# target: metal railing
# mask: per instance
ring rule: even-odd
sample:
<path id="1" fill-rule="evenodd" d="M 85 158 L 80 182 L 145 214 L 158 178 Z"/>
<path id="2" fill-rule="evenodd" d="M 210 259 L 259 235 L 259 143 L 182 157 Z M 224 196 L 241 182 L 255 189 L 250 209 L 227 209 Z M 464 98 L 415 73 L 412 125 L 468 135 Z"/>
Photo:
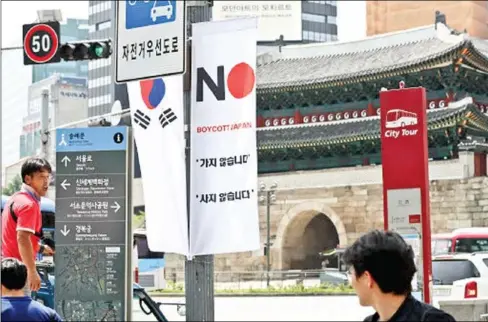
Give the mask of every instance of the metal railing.
<path id="1" fill-rule="evenodd" d="M 268 287 L 268 273 L 265 269 L 258 271 L 218 271 L 214 272 L 214 285 L 215 289 L 225 290 L 252 289 L 264 289 Z M 305 287 L 317 287 L 321 285 L 321 281 L 320 277 L 324 270 L 289 270 L 285 271 L 269 271 L 269 286 L 276 288 L 292 287 L 302 285 Z M 181 270 L 170 269 L 165 271 L 165 277 L 169 287 L 173 287 L 179 289 L 183 288 L 184 274 Z"/>

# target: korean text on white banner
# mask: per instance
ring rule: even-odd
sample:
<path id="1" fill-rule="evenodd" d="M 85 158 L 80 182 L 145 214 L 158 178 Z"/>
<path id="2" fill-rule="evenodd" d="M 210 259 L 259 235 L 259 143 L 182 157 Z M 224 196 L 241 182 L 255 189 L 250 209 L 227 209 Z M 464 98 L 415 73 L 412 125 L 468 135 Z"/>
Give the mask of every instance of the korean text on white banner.
<path id="1" fill-rule="evenodd" d="M 127 83 L 135 142 L 137 147 L 141 172 L 145 206 L 146 231 L 149 249 L 155 251 L 188 255 L 188 225 L 186 199 L 185 147 L 184 132 L 183 107 L 183 80 L 181 75 Z"/>
<path id="2" fill-rule="evenodd" d="M 260 248 L 257 190 L 256 108 L 256 66 L 257 18 L 245 18 L 214 22 L 198 23 L 193 25 L 192 51 L 192 97 L 191 128 L 191 169 L 190 218 L 190 255 L 202 255 L 252 251 Z"/>

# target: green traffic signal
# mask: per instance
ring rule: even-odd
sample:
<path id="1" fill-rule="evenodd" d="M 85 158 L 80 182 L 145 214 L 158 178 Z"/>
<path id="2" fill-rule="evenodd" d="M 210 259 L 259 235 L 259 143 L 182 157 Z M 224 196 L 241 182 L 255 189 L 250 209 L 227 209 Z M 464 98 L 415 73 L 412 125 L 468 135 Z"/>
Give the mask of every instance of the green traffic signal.
<path id="1" fill-rule="evenodd" d="M 100 46 L 96 46 L 95 49 L 95 55 L 100 58 L 101 57 L 102 57 L 104 49 Z"/>
<path id="2" fill-rule="evenodd" d="M 108 58 L 110 55 L 110 43 L 108 42 L 94 42 L 96 43 L 92 43 L 92 52 L 95 59 L 100 58 Z"/>

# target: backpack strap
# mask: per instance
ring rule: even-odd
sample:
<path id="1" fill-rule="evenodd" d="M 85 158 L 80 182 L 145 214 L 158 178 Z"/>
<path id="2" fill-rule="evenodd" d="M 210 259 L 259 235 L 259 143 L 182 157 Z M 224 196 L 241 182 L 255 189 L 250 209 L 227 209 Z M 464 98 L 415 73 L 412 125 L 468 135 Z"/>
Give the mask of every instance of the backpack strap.
<path id="1" fill-rule="evenodd" d="M 15 213 L 13 207 L 14 203 L 13 200 L 10 204 L 9 211 L 10 209 L 10 214 L 15 223 L 17 223 L 18 219 L 17 215 Z M 43 239 L 43 233 L 42 228 L 40 232 L 34 232 L 34 235 L 39 238 L 42 239 Z"/>

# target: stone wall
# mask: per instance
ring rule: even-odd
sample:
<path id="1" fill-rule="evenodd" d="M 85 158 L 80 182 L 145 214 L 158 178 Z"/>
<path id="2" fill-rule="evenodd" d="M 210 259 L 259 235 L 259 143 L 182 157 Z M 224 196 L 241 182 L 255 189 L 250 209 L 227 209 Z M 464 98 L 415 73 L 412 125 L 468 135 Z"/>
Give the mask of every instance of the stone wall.
<path id="1" fill-rule="evenodd" d="M 399 31 L 433 24 L 436 10 L 438 10 L 445 14 L 448 26 L 460 31 L 466 29 L 468 33 L 472 36 L 483 38 L 488 37 L 488 26 L 486 22 L 488 18 L 488 10 L 485 2 L 483 6 L 479 1 L 463 1 L 459 2 L 447 1 L 366 1 L 367 11 L 367 36 Z"/>
<path id="2" fill-rule="evenodd" d="M 383 227 L 383 209 L 382 186 L 378 184 L 368 185 L 348 186 L 329 188 L 318 188 L 276 191 L 276 201 L 271 207 L 271 235 L 275 237 L 271 251 L 272 270 L 278 270 L 282 268 L 283 249 L 286 243 L 287 235 L 295 229 L 304 229 L 297 224 L 300 218 L 308 217 L 308 221 L 315 215 L 322 213 L 329 217 L 337 229 L 341 246 L 349 244 L 361 235 L 371 229 Z M 433 233 L 446 232 L 456 228 L 479 226 L 488 226 L 488 177 L 479 177 L 475 178 L 435 181 L 431 181 L 430 190 L 431 214 L 431 225 Z M 231 276 L 243 279 L 253 271 L 260 271 L 265 270 L 266 260 L 264 253 L 264 244 L 266 240 L 266 207 L 259 206 L 262 247 L 260 251 L 215 256 L 215 272 L 221 272 L 217 278 L 221 281 L 229 280 Z M 166 262 L 166 274 L 167 278 L 177 273 L 179 281 L 183 276 L 184 268 L 183 257 L 168 254 Z"/>

